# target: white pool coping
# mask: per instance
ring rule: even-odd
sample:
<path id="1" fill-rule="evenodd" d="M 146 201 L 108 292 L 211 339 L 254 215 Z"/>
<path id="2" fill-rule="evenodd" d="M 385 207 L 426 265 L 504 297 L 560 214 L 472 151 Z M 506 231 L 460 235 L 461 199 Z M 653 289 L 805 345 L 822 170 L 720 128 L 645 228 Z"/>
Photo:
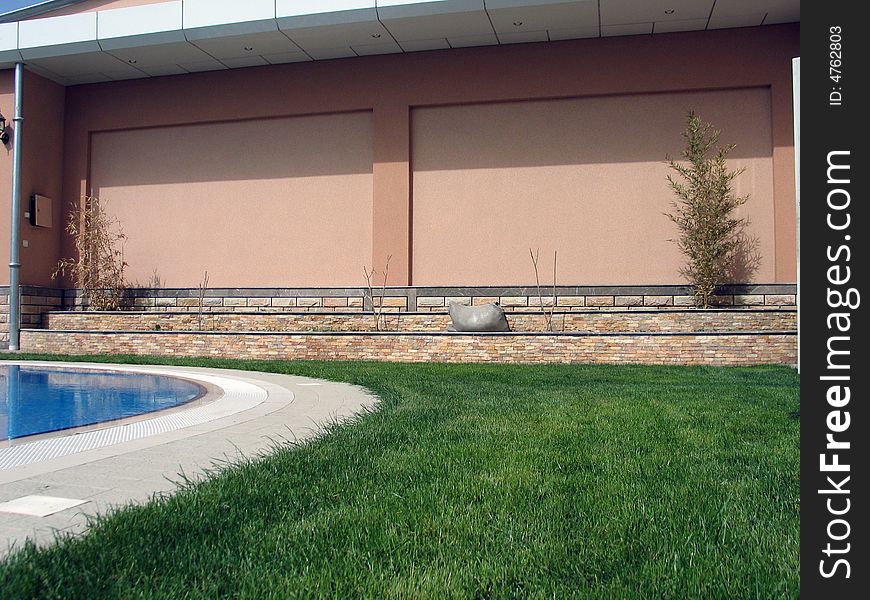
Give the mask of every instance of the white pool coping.
<path id="1" fill-rule="evenodd" d="M 3 361 L 9 364 L 128 370 L 168 373 L 187 379 L 207 382 L 215 379 L 246 383 L 265 392 L 265 400 L 256 405 L 253 400 L 220 398 L 229 403 L 226 412 L 215 412 L 213 420 L 162 433 L 0 470 L 0 504 L 31 497 L 27 504 L 50 502 L 46 498 L 74 502 L 75 506 L 42 516 L 12 511 L 0 512 L 0 561 L 28 538 L 40 545 L 53 544 L 58 535 L 78 535 L 90 528 L 93 516 L 107 514 L 128 505 L 147 503 L 156 497 L 174 493 L 181 483 L 205 478 L 226 467 L 267 455 L 290 443 L 305 443 L 323 433 L 325 426 L 346 421 L 376 407 L 379 399 L 370 392 L 356 385 L 289 374 L 199 367 L 141 366 L 32 361 Z"/>
<path id="2" fill-rule="evenodd" d="M 182 378 L 208 384 L 220 389 L 218 398 L 208 403 L 167 413 L 156 417 L 143 414 L 140 419 L 120 425 L 111 425 L 104 428 L 48 438 L 17 444 L 0 449 L 0 472 L 18 467 L 145 438 L 207 423 L 251 409 L 263 403 L 268 397 L 268 392 L 262 387 L 244 379 L 193 372 L 170 367 L 155 367 L 135 365 L 110 365 L 87 363 L 20 361 L 3 361 L 5 365 L 140 373 Z"/>

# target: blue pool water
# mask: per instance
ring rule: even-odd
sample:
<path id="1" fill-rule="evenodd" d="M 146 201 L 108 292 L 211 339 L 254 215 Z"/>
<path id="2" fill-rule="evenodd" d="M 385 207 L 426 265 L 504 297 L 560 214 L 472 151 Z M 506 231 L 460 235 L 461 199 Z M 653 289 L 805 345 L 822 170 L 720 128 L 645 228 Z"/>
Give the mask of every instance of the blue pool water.
<path id="1" fill-rule="evenodd" d="M 0 367 L 0 440 L 12 439 L 123 418 L 176 406 L 199 397 L 204 389 L 194 383 L 176 378 L 149 374 L 47 367 L 8 365 Z"/>

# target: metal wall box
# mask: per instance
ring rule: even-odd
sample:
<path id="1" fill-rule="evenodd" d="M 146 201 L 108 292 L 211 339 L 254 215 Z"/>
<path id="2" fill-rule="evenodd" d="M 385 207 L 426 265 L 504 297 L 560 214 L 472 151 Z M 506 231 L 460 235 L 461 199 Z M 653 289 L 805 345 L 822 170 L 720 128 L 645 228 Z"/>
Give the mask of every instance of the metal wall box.
<path id="1" fill-rule="evenodd" d="M 32 226 L 48 228 L 52 227 L 52 200 L 45 196 L 35 194 L 31 196 L 30 217 L 30 221 Z"/>

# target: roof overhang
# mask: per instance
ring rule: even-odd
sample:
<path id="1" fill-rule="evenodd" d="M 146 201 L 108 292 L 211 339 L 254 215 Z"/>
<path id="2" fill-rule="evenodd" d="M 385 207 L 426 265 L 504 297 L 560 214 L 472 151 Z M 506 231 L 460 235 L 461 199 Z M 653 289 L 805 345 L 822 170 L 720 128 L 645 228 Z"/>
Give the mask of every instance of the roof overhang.
<path id="1" fill-rule="evenodd" d="M 35 17 L 53 11 L 83 2 L 85 0 L 44 0 L 32 2 L 29 6 L 6 11 L 0 14 L 0 23 L 14 21 L 18 21 Z"/>
<path id="2" fill-rule="evenodd" d="M 0 69 L 24 60 L 31 69 L 61 84 L 70 85 L 263 65 L 463 47 L 630 35 L 641 35 L 765 25 L 800 21 L 800 0 L 245 0 L 177 0 L 130 7 L 4 23 L 0 23 Z"/>

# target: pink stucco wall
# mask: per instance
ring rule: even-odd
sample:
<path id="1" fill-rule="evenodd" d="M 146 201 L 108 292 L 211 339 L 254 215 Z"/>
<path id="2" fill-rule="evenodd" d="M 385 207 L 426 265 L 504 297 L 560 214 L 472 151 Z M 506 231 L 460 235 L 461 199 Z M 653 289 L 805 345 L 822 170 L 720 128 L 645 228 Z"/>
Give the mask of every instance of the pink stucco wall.
<path id="1" fill-rule="evenodd" d="M 166 239 L 147 221 L 174 205 L 156 192 L 170 165 L 187 165 L 172 182 L 171 198 L 196 198 L 185 219 L 172 218 L 171 229 L 195 257 L 222 235 L 235 237 L 234 252 L 221 258 L 220 270 L 249 278 L 235 285 L 361 285 L 361 263 L 381 265 L 389 253 L 391 283 L 425 285 L 461 279 L 464 284 L 529 282 L 530 270 L 525 248 L 560 249 L 560 284 L 679 282 L 679 256 L 665 242 L 667 221 L 660 214 L 666 191 L 648 189 L 667 173 L 659 161 L 678 150 L 681 115 L 696 98 L 704 116 L 724 129 L 724 140 L 738 142 L 735 159 L 753 170 L 739 182 L 756 203 L 747 207 L 764 250 L 756 282 L 786 283 L 795 281 L 794 194 L 790 59 L 798 53 L 798 26 L 769 27 L 463 49 L 265 67 L 71 87 L 66 90 L 63 136 L 63 204 L 110 186 L 142 211 L 125 215 L 126 233 L 158 257 Z M 336 249 L 365 240 L 365 248 L 325 257 L 315 274 L 309 270 L 312 241 L 301 240 L 301 251 L 266 255 L 252 272 L 244 267 L 265 246 L 242 216 L 262 211 L 280 225 L 282 180 L 293 179 L 291 161 L 287 172 L 257 173 L 253 166 L 273 161 L 275 154 L 323 156 L 317 132 L 296 138 L 279 153 L 273 139 L 253 136 L 262 121 L 345 113 L 369 114 L 370 143 L 350 135 L 348 158 L 370 149 L 370 188 L 346 188 L 345 206 L 371 206 L 366 218 L 356 211 L 345 214 L 356 225 L 331 228 L 325 219 L 313 237 Z M 208 147 L 210 170 L 190 158 L 190 147 L 175 144 L 175 134 L 196 125 L 235 127 L 237 134 Z M 473 202 L 500 208 L 506 222 L 490 236 L 479 237 L 457 218 L 456 209 Z M 316 218 L 319 198 L 329 197 L 335 181 L 305 162 L 297 200 L 308 207 L 300 214 Z M 195 285 L 204 267 L 217 274 L 218 266 L 173 259 L 140 267 L 174 273 L 170 284 Z M 104 142 L 115 139 L 146 146 L 154 168 L 133 173 L 129 153 L 106 154 Z M 513 110 L 541 123 L 541 137 L 528 139 L 539 152 L 523 152 L 502 126 L 524 126 Z M 543 107 L 552 100 L 569 117 L 561 139 L 548 146 L 542 132 L 560 133 L 559 120 Z M 569 153 L 573 138 L 593 141 L 597 154 Z M 618 217 L 607 226 L 592 217 L 612 204 Z M 620 256 L 589 271 L 590 257 Z M 640 214 L 623 206 L 650 197 Z M 67 239 L 48 263 L 73 250 Z M 451 143 L 451 128 L 466 137 L 462 144 Z M 485 265 L 472 266 L 460 256 L 480 257 Z M 577 203 L 565 211 L 571 196 L 575 180 Z M 586 110 L 601 110 L 602 119 L 589 119 Z M 266 194 L 241 193 L 250 185 Z M 472 125 L 467 131 L 456 127 L 464 119 Z M 528 208 L 541 201 L 547 211 Z M 45 278 L 33 271 L 29 283 Z M 191 168 L 199 178 L 182 178 Z M 559 225 L 549 228 L 545 213 Z M 343 128 L 326 126 L 331 136 Z M 557 232 L 549 247 L 545 235 Z"/>
<path id="2" fill-rule="evenodd" d="M 413 248 L 413 279 L 439 285 L 462 285 L 469 280 L 495 286 L 535 280 L 528 249 L 540 248 L 544 280 L 552 282 L 553 252 L 558 250 L 557 277 L 561 282 L 592 282 L 604 284 L 670 284 L 679 281 L 678 270 L 683 259 L 672 241 L 675 225 L 667 218 L 674 196 L 666 180 L 670 170 L 664 162 L 665 155 L 680 157 L 687 112 L 692 109 L 724 131 L 725 143 L 737 143 L 729 167 L 746 171 L 736 180 L 735 191 L 751 200 L 738 211 L 750 220 L 749 234 L 758 246 L 753 250 L 763 257 L 751 275 L 755 281 L 774 281 L 775 224 L 769 87 L 705 92 L 665 93 L 468 105 L 414 109 L 412 117 L 412 159 L 414 211 Z"/>
<path id="3" fill-rule="evenodd" d="M 166 287 L 195 287 L 207 270 L 211 287 L 280 286 L 289 281 L 303 281 L 310 285 L 327 286 L 358 280 L 370 256 L 372 191 L 371 112 L 361 112 L 95 133 L 91 145 L 91 189 L 111 214 L 116 215 L 127 235 L 125 252 L 130 280 L 145 284 L 156 270 Z"/>
<path id="4" fill-rule="evenodd" d="M 23 96 L 25 101 L 22 148 L 21 193 L 21 235 L 22 243 L 26 240 L 28 245 L 20 247 L 22 284 L 52 285 L 51 276 L 60 254 L 64 216 L 61 185 L 62 177 L 65 89 L 61 86 L 25 70 Z M 0 148 L 0 250 L 0 284 L 8 283 L 9 252 L 11 184 L 12 179 L 13 137 L 8 145 Z M 32 227 L 24 214 L 29 208 L 29 198 L 34 192 L 54 199 L 54 222 L 52 228 Z M 15 135 L 12 121 L 14 114 L 14 70 L 0 71 L 0 110 L 9 123 L 11 135 Z"/>

